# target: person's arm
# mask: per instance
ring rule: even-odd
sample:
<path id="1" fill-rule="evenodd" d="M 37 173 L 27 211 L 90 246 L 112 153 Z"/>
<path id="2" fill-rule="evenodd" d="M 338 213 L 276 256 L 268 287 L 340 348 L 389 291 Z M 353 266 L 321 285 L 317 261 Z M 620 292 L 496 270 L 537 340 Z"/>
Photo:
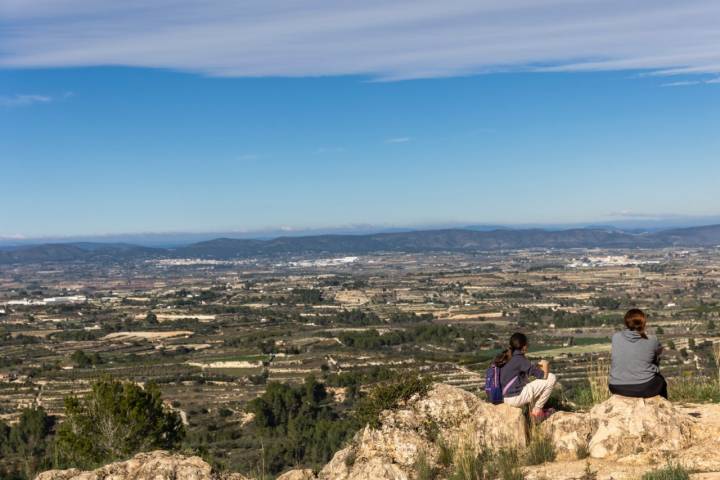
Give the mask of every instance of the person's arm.
<path id="1" fill-rule="evenodd" d="M 658 366 L 659 366 L 660 361 L 660 357 L 664 351 L 664 347 L 660 344 L 659 340 L 656 340 L 656 343 L 655 354 L 653 363 Z"/>
<path id="2" fill-rule="evenodd" d="M 526 373 L 526 375 L 531 375 L 536 378 L 541 379 L 545 379 L 547 376 L 547 371 L 538 365 L 533 364 L 525 358 L 523 358 L 522 371 Z"/>

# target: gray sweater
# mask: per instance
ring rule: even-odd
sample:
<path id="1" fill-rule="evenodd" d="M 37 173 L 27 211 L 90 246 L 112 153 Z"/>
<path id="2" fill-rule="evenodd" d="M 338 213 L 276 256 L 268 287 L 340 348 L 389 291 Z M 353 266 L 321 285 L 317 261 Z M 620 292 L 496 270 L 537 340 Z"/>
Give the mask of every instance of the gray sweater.
<path id="1" fill-rule="evenodd" d="M 659 355 L 662 349 L 657 337 L 649 335 L 646 340 L 637 332 L 626 329 L 615 333 L 612 338 L 611 367 L 609 381 L 610 385 L 632 385 L 641 384 L 651 381 L 659 372 Z"/>

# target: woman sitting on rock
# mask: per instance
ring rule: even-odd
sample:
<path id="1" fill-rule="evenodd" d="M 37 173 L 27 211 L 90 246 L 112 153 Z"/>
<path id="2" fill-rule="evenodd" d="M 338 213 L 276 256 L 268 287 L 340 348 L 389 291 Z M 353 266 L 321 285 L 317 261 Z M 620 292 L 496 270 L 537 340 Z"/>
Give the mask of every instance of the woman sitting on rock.
<path id="1" fill-rule="evenodd" d="M 659 357 L 663 350 L 657 338 L 646 334 L 647 318 L 643 311 L 638 309 L 631 309 L 626 314 L 624 318 L 626 329 L 615 333 L 612 338 L 611 367 L 609 378 L 609 390 L 614 394 L 630 397 L 648 398 L 659 395 L 667 399 L 667 384 L 664 378 L 659 372 Z"/>
<path id="2" fill-rule="evenodd" d="M 510 347 L 495 358 L 495 365 L 500 368 L 500 382 L 503 391 L 504 403 L 514 407 L 531 406 L 530 416 L 536 420 L 543 420 L 553 413 L 553 409 L 545 409 L 544 407 L 550 396 L 556 381 L 556 376 L 549 372 L 549 363 L 545 360 L 540 361 L 538 365 L 533 365 L 525 356 L 528 350 L 528 340 L 525 334 L 515 332 L 510 338 Z M 534 381 L 528 381 L 530 376 L 536 377 Z"/>

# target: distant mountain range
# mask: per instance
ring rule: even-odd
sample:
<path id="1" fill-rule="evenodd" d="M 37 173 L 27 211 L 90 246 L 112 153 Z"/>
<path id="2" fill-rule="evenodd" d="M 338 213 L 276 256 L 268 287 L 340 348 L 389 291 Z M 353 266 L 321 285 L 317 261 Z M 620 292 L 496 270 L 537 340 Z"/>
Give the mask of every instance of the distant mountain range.
<path id="1" fill-rule="evenodd" d="M 351 235 L 321 235 L 264 239 L 242 239 L 220 238 L 191 244 L 175 248 L 155 248 L 123 243 L 78 242 L 74 243 L 56 243 L 26 246 L 7 247 L 0 249 L 0 263 L 29 263 L 85 260 L 90 261 L 166 258 L 187 258 L 230 259 L 269 256 L 363 254 L 383 252 L 493 251 L 532 248 L 654 248 L 674 246 L 691 247 L 705 247 L 720 246 L 720 224 L 639 233 L 610 228 L 579 228 L 560 230 L 530 229 L 496 229 L 492 230 L 458 229 L 431 230 Z"/>

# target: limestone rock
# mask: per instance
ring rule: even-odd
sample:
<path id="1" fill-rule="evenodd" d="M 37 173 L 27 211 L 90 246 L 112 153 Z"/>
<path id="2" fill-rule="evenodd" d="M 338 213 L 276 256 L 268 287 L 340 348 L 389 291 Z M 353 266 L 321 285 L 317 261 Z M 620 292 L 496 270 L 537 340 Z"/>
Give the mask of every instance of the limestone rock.
<path id="1" fill-rule="evenodd" d="M 550 437 L 555 446 L 556 454 L 558 460 L 573 460 L 577 458 L 580 451 L 588 448 L 589 441 L 594 429 L 589 415 L 580 413 L 561 412 L 557 412 L 541 424 L 541 428 L 544 433 Z"/>
<path id="2" fill-rule="evenodd" d="M 309 469 L 295 469 L 284 473 L 278 476 L 276 480 L 315 480 L 316 477 L 313 471 Z"/>
<path id="3" fill-rule="evenodd" d="M 425 396 L 412 398 L 403 407 L 381 413 L 379 429 L 367 427 L 356 434 L 349 447 L 338 452 L 319 474 L 320 480 L 406 480 L 414 477 L 417 462 L 423 455 L 431 465 L 436 463 L 440 452 L 438 444 L 441 441 L 453 446 L 463 443 L 478 450 L 484 445 L 499 448 L 505 446 L 519 448 L 525 447 L 525 423 L 521 410 L 504 405 L 495 406 L 486 402 L 469 392 L 444 384 L 435 384 Z"/>
<path id="4" fill-rule="evenodd" d="M 82 471 L 75 469 L 61 471 L 57 470 L 46 471 L 38 475 L 35 480 L 180 480 L 246 480 L 246 478 L 238 474 L 215 474 L 212 470 L 211 466 L 199 457 L 189 457 L 162 451 L 156 451 L 147 453 L 141 453 L 129 460 L 110 464 L 93 471 Z"/>
<path id="5" fill-rule="evenodd" d="M 597 425 L 589 444 L 590 457 L 597 458 L 625 459 L 629 462 L 662 460 L 669 452 L 675 452 L 691 446 L 696 421 L 693 418 L 680 412 L 673 404 L 661 397 L 645 399 L 631 398 L 613 395 L 610 399 L 592 408 L 589 414 L 590 421 Z"/>

